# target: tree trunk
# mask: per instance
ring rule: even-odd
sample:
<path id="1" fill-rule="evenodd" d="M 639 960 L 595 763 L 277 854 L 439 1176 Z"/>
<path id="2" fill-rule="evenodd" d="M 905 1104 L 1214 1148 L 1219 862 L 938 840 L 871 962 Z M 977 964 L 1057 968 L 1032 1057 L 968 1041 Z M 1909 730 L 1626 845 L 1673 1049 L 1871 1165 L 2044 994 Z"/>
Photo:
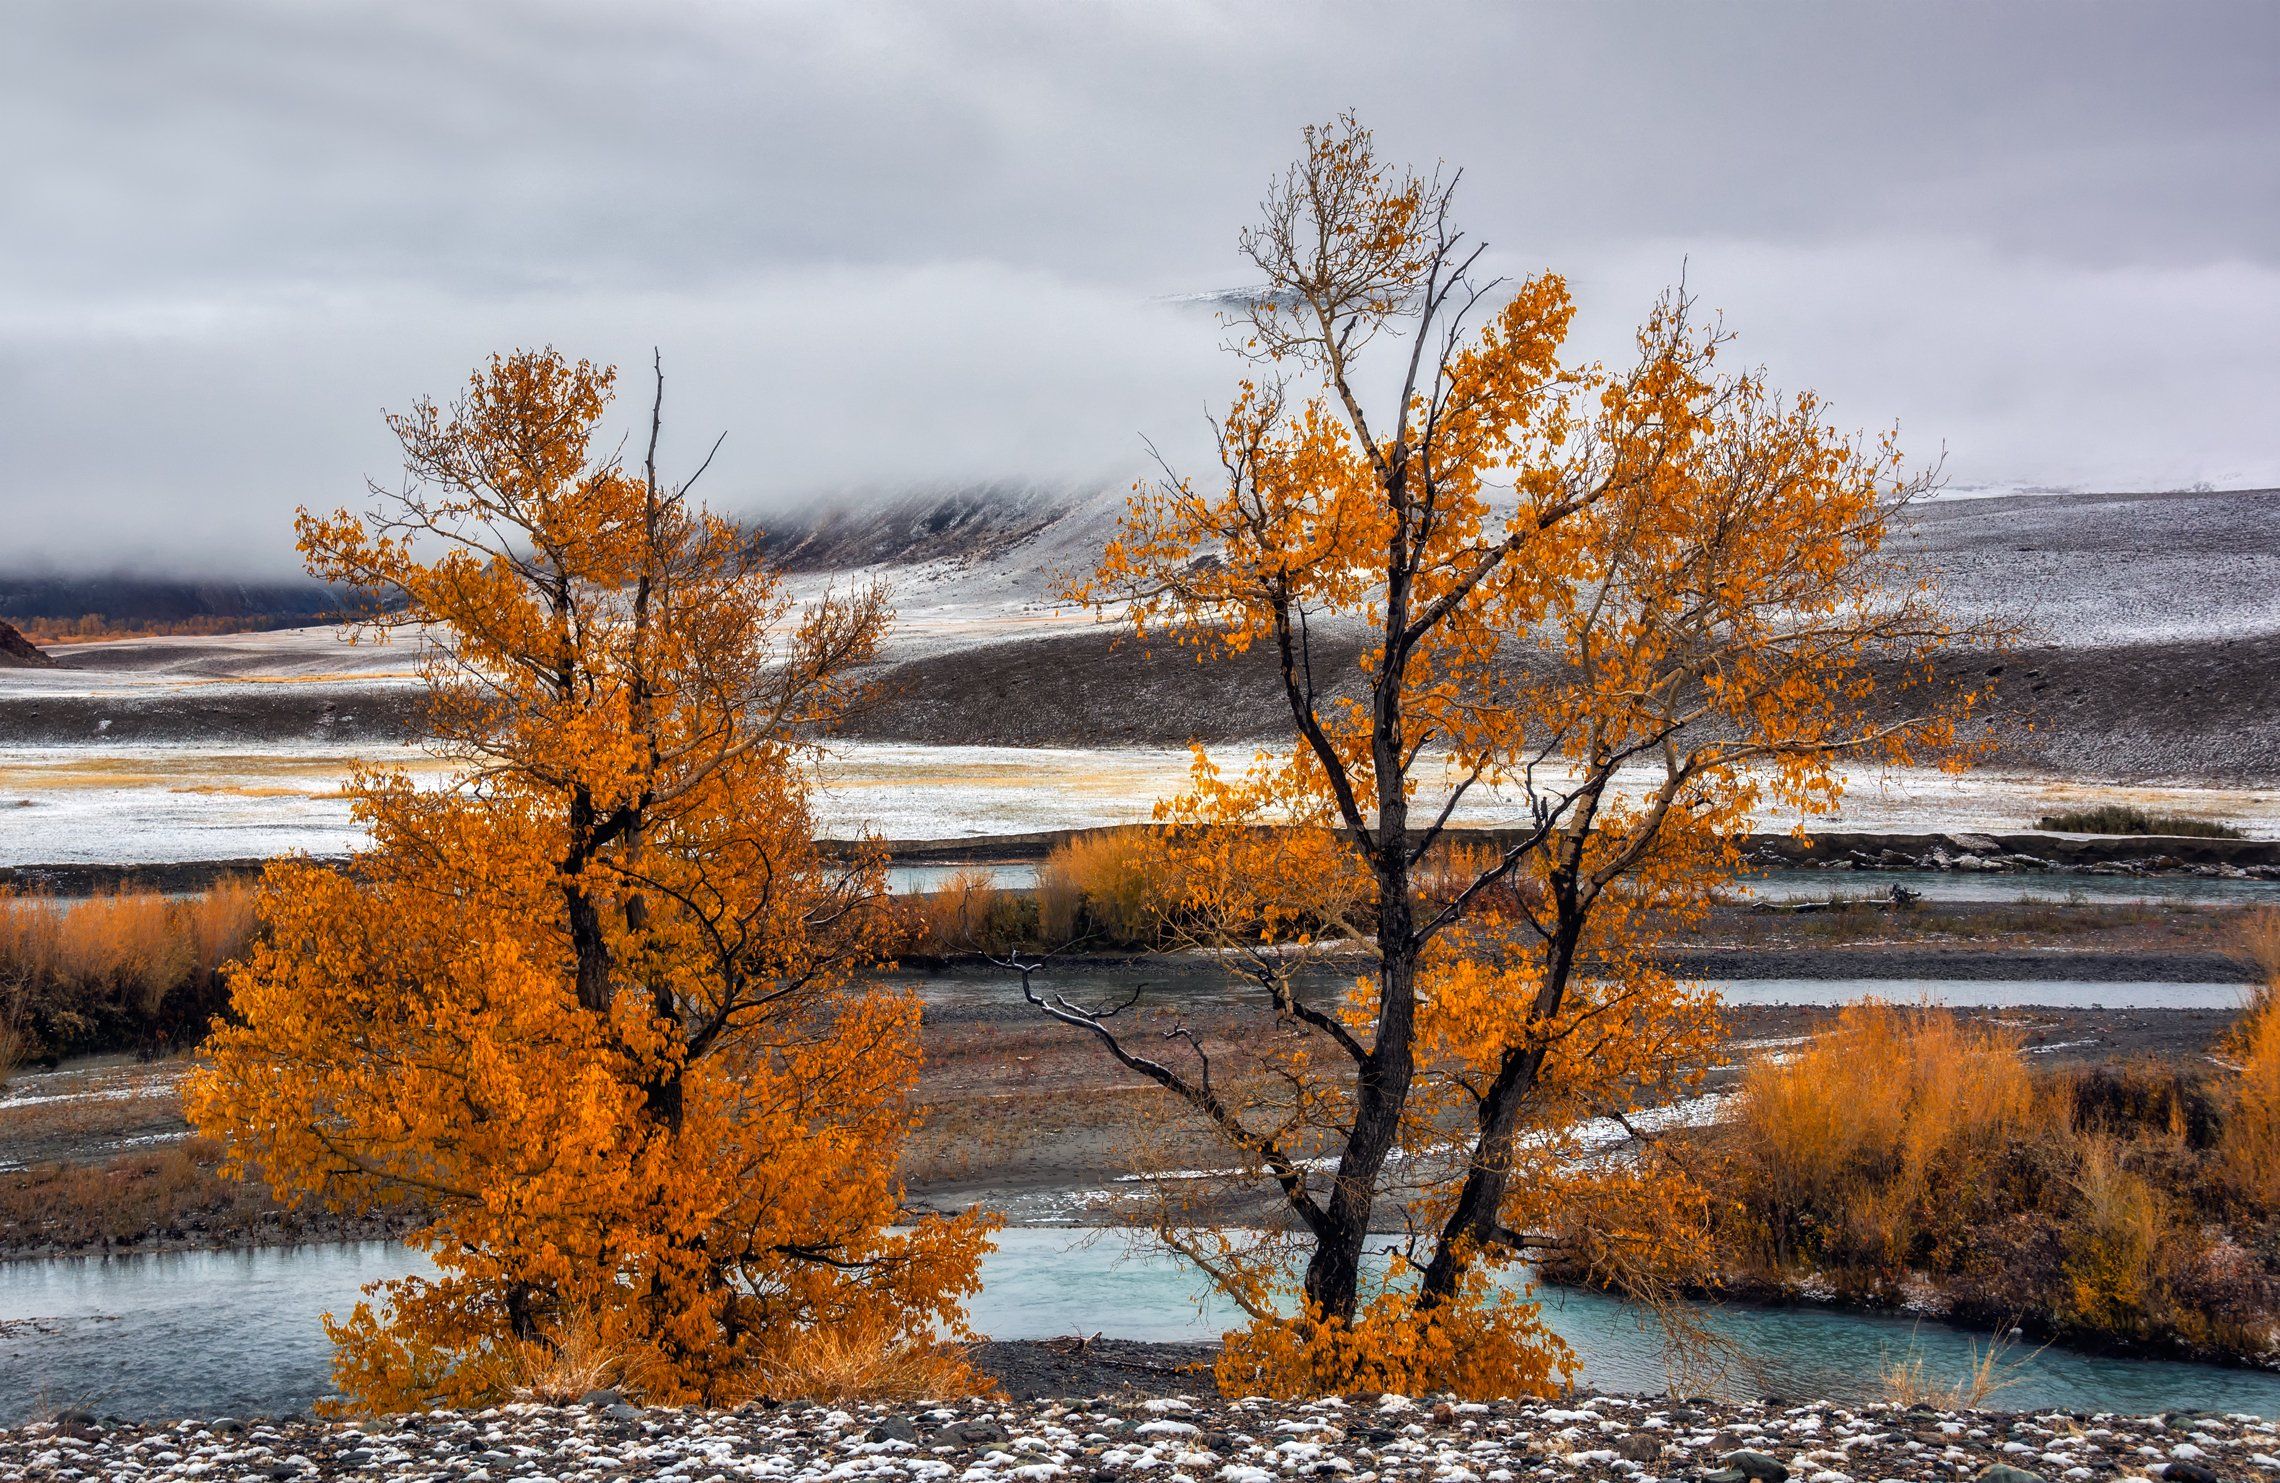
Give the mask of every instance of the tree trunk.
<path id="1" fill-rule="evenodd" d="M 1464 1184 L 1438 1239 L 1420 1287 L 1420 1303 L 1428 1308 L 1455 1297 L 1468 1263 L 1496 1232 L 1512 1174 L 1512 1154 L 1520 1110 L 1537 1083 L 1547 1049 L 1539 1043 L 1508 1049 L 1478 1111 L 1476 1144 Z M 1537 1019 L 1547 1019 L 1560 1011 L 1581 933 L 1580 915 L 1567 903 L 1553 941 L 1545 980 L 1533 1009 Z M 1572 893 L 1572 880 L 1555 888 Z"/>
<path id="2" fill-rule="evenodd" d="M 1395 1142 L 1413 1076 L 1408 1009 L 1414 983 L 1414 961 L 1385 962 L 1381 972 L 1381 991 L 1404 1007 L 1384 1021 L 1378 1048 L 1364 1064 L 1358 1079 L 1356 1111 L 1325 1212 L 1327 1218 L 1306 1274 L 1305 1293 L 1311 1308 L 1321 1316 L 1350 1321 L 1356 1310 L 1359 1288 L 1359 1266 L 1374 1211 L 1374 1199 L 1383 1166 Z M 1393 1021 L 1401 1023 L 1396 1036 Z"/>
<path id="3" fill-rule="evenodd" d="M 1323 1317 L 1352 1321 L 1358 1301 L 1360 1260 L 1368 1237 L 1380 1175 L 1397 1138 L 1414 1076 L 1415 985 L 1418 951 L 1413 941 L 1413 913 L 1409 890 L 1407 808 L 1397 789 L 1393 797 L 1380 799 L 1377 851 L 1372 862 L 1379 893 L 1380 1009 L 1376 1041 L 1357 1078 L 1355 1115 L 1326 1210 L 1326 1226 L 1307 1269 L 1304 1291 L 1312 1309 Z M 1398 731 L 1391 746 L 1380 751 L 1398 749 Z"/>
<path id="4" fill-rule="evenodd" d="M 1479 1113 L 1479 1131 L 1471 1167 L 1437 1243 L 1420 1287 L 1421 1306 L 1431 1307 L 1455 1297 L 1469 1259 L 1493 1234 L 1510 1180 L 1512 1142 L 1525 1092 L 1533 1083 L 1542 1058 L 1540 1049 L 1507 1052 Z"/>
<path id="5" fill-rule="evenodd" d="M 611 1004 L 610 961 L 598 907 L 585 889 L 584 872 L 593 855 L 596 820 L 594 805 L 582 786 L 574 790 L 568 809 L 569 844 L 561 866 L 568 929 L 575 962 L 576 995 L 581 1006 L 593 1013 L 606 1014 Z"/>

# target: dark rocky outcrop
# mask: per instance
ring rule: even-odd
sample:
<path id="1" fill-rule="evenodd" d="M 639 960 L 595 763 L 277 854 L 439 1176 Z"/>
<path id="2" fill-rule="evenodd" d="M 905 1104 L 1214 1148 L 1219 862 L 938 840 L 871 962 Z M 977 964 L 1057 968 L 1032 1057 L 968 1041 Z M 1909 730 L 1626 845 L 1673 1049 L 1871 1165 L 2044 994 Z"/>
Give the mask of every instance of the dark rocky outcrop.
<path id="1" fill-rule="evenodd" d="M 1067 493 L 1015 486 L 984 486 L 979 488 L 915 493 L 892 499 L 823 501 L 758 517 L 753 526 L 753 548 L 777 565 L 794 572 L 821 572 L 890 563 L 904 564 L 939 561 L 976 562 L 1005 556 L 1034 539 L 1067 515 L 1078 501 Z"/>
<path id="2" fill-rule="evenodd" d="M 57 667 L 57 661 L 25 638 L 19 630 L 4 621 L 0 621 L 0 668 Z"/>

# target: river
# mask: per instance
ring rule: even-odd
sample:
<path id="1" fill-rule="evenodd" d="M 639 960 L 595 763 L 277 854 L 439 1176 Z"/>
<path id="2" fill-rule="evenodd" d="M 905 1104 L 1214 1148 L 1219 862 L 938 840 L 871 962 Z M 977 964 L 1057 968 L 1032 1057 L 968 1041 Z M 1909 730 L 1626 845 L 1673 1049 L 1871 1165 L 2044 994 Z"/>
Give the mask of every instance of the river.
<path id="1" fill-rule="evenodd" d="M 70 1405 L 131 1418 L 274 1414 L 301 1410 L 328 1391 L 328 1348 L 318 1315 L 345 1312 L 366 1283 L 426 1268 L 423 1257 L 391 1242 L 0 1263 L 0 1424 Z M 1136 1251 L 1121 1233 L 1032 1227 L 1003 1231 L 970 1316 L 976 1329 L 993 1338 L 1024 1339 L 1083 1333 L 1152 1340 L 1210 1340 L 1235 1321 L 1191 1269 L 1160 1253 Z M 1727 1306 L 1700 1310 L 1734 1352 L 1722 1380 L 1689 1379 L 1686 1388 L 1862 1400 L 1876 1396 L 1885 1368 L 1918 1356 L 1935 1375 L 1960 1377 L 1985 1339 L 1934 1323 L 1821 1309 Z M 2280 1375 L 2193 1364 L 2096 1356 L 2054 1347 L 2006 1361 L 2012 1381 L 1991 1403 L 2011 1408 L 2145 1411 L 2191 1407 L 2280 1416 Z M 1608 1390 L 1661 1391 L 1670 1383 L 1659 1332 L 1638 1309 L 1601 1295 L 1552 1290 L 1546 1296 L 1546 1320 L 1580 1353 L 1585 1386 Z"/>

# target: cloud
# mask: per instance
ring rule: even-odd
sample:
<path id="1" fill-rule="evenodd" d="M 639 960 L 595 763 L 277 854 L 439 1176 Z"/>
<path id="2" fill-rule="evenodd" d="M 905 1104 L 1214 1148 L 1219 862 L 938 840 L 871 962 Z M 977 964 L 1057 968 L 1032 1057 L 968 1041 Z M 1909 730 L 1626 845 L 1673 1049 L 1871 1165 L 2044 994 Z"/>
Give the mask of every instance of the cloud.
<path id="1" fill-rule="evenodd" d="M 1910 458 L 1927 463 L 1943 457 L 1955 481 L 2134 490 L 2177 488 L 2203 481 L 2234 488 L 2280 486 L 2280 365 L 2260 348 L 2280 342 L 2280 265 L 2234 260 L 2201 264 L 2102 266 L 2011 257 L 1978 243 L 1947 238 L 1892 237 L 1804 248 L 1722 240 L 1641 247 L 1600 260 L 1573 285 L 1581 303 L 1573 349 L 1612 359 L 1624 353 L 1630 320 L 1682 267 L 1703 308 L 1721 312 L 1736 336 L 1731 362 L 1765 366 L 1776 385 L 1819 391 L 1839 426 L 1877 429 L 1897 425 Z"/>
<path id="2" fill-rule="evenodd" d="M 2269 349 L 2280 308 L 2280 100 L 2268 79 L 2280 14 L 2264 6 L 1930 6 L 1028 5 L 31 3 L 0 15 L 0 129 L 43 144 L 12 159 L 0 241 L 0 561 L 286 563 L 291 505 L 345 501 L 394 464 L 378 410 L 447 391 L 488 351 L 533 342 L 638 365 L 664 347 L 678 434 L 731 433 L 712 491 L 742 503 L 972 478 L 1096 483 L 1130 476 L 1146 433 L 1184 459 L 1235 376 L 1207 311 L 1166 301 L 1241 284 L 1232 240 L 1305 122 L 1354 105 L 1395 155 L 1464 165 L 1464 218 L 1512 270 L 1558 266 L 1577 282 L 1583 346 L 1607 354 L 1679 264 L 1782 383 L 1820 387 L 1849 422 L 1901 421 L 1912 448 L 1947 448 L 1957 478 L 2085 483 L 2280 482 Z"/>
<path id="3" fill-rule="evenodd" d="M 24 467 L 71 471 L 59 499 L 10 501 L 9 534 L 60 564 L 170 562 L 224 567 L 256 554 L 284 564 L 295 505 L 364 507 L 366 474 L 388 484 L 397 459 L 380 415 L 428 393 L 445 400 L 493 348 L 545 345 L 622 368 L 617 425 L 627 435 L 648 406 L 651 347 L 665 355 L 667 454 L 692 467 L 719 433 L 728 435 L 702 491 L 724 507 L 767 510 L 833 490 L 854 496 L 918 485 L 982 483 L 1008 476 L 1075 487 L 1124 482 L 1138 472 L 1147 433 L 1191 458 L 1202 455 L 1203 412 L 1223 394 L 1227 370 L 1208 314 L 1033 273 L 974 263 L 902 268 L 838 268 L 770 275 L 696 292 L 619 294 L 530 293 L 493 297 L 408 292 L 271 303 L 171 317 L 130 313 L 104 331 L 17 328 L 0 354 L 0 394 L 12 410 L 8 458 Z"/>

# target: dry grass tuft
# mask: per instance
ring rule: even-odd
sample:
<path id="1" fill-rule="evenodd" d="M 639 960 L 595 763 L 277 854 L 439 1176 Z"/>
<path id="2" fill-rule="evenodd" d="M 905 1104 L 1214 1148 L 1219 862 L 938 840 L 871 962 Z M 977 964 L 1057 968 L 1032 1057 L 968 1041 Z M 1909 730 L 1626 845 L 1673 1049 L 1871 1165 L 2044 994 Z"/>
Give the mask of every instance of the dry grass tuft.
<path id="1" fill-rule="evenodd" d="M 996 1394 L 995 1384 L 972 1367 L 967 1346 L 913 1337 L 879 1323 L 853 1322 L 800 1331 L 760 1368 L 759 1393 L 777 1400 L 802 1400 L 834 1404 L 914 1402 Z"/>
<path id="2" fill-rule="evenodd" d="M 553 1325 L 540 1342 L 517 1345 L 506 1368 L 502 1388 L 512 1400 L 559 1406 L 574 1403 L 592 1392 L 616 1387 L 625 1372 L 624 1358 L 602 1340 L 598 1324 L 581 1315 Z"/>
<path id="3" fill-rule="evenodd" d="M 2040 1353 L 2039 1349 L 2015 1360 L 2005 1360 L 2014 1342 L 2007 1336 L 1998 1335 L 1982 1351 L 1976 1343 L 1972 1347 L 1972 1360 L 1962 1377 L 1943 1381 L 1932 1373 L 1920 1352 L 1912 1352 L 1905 1361 L 1884 1364 L 1881 1376 L 1882 1398 L 1891 1404 L 1947 1410 L 1984 1409 L 1994 1396 L 2018 1382 L 2018 1371 Z"/>

